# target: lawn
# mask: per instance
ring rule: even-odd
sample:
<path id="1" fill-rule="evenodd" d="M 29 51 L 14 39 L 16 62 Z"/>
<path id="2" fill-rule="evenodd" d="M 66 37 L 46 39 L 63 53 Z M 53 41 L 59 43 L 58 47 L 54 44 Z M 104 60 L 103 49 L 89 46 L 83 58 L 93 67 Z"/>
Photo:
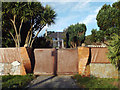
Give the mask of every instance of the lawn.
<path id="1" fill-rule="evenodd" d="M 83 77 L 80 75 L 76 75 L 72 77 L 76 82 L 79 87 L 82 88 L 113 88 L 116 89 L 114 88 L 118 89 L 118 79 L 108 78 L 98 78 L 93 76 L 89 77 Z"/>
<path id="2" fill-rule="evenodd" d="M 35 78 L 35 76 L 31 74 L 27 74 L 29 75 L 20 76 L 22 75 L 9 75 L 1 76 L 2 78 L 2 89 L 13 88 L 24 88 L 27 84 L 28 86 L 29 82 Z"/>

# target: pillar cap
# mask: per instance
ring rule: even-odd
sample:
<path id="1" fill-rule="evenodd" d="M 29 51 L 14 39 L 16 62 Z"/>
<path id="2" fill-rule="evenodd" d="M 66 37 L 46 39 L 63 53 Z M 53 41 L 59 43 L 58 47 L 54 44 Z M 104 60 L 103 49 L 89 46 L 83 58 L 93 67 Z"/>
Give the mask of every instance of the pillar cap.
<path id="1" fill-rule="evenodd" d="M 85 43 L 81 43 L 83 44 L 80 46 L 85 47 Z"/>

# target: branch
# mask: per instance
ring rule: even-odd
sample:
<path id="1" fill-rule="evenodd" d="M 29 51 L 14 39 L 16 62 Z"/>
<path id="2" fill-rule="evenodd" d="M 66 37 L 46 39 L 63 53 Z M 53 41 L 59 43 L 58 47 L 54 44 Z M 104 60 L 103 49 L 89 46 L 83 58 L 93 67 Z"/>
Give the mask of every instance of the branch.
<path id="1" fill-rule="evenodd" d="M 29 41 L 28 45 L 29 43 L 29 47 L 32 39 L 32 30 L 31 32 L 30 38 Z"/>
<path id="2" fill-rule="evenodd" d="M 15 17 L 16 17 L 16 15 L 14 15 L 14 19 L 13 20 L 12 19 L 10 19 L 13 24 L 15 30 L 15 33 L 16 33 L 17 39 L 18 40 L 18 33 L 17 33 L 17 29 L 15 24 Z M 14 21 L 13 21 L 14 20 Z"/>
<path id="3" fill-rule="evenodd" d="M 19 37 L 21 43 L 21 34 L 20 36 L 21 28 L 23 23 L 23 19 L 22 18 L 21 23 L 19 29 Z"/>
<path id="4" fill-rule="evenodd" d="M 23 20 L 22 18 L 21 23 L 19 29 L 19 35 L 20 33 L 23 22 Z"/>
<path id="5" fill-rule="evenodd" d="M 10 31 L 9 32 L 13 39 L 16 44 L 16 42 L 15 37 L 13 35 Z"/>
<path id="6" fill-rule="evenodd" d="M 33 39 L 31 43 L 30 47 L 32 47 L 32 45 L 35 39 L 38 35 L 41 30 L 42 30 L 45 25 L 43 25 L 39 30 Z"/>
<path id="7" fill-rule="evenodd" d="M 28 43 L 28 39 L 31 31 L 32 31 L 33 24 L 32 23 L 31 27 L 28 32 L 25 43 L 26 45 Z"/>
<path id="8" fill-rule="evenodd" d="M 14 27 L 16 35 L 17 35 L 17 31 L 15 23 L 12 19 L 10 19 Z"/>
<path id="9" fill-rule="evenodd" d="M 13 19 L 15 23 L 15 21 L 16 15 L 14 15 L 14 19 Z"/>

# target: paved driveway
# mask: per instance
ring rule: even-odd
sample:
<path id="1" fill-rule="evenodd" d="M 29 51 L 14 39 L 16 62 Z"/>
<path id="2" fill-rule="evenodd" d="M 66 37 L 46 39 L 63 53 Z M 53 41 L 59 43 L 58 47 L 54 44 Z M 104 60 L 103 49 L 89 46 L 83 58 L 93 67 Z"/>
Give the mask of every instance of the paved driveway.
<path id="1" fill-rule="evenodd" d="M 38 77 L 32 81 L 31 82 L 27 87 L 28 88 L 78 88 L 74 81 L 71 77 L 72 76 L 40 76 Z"/>

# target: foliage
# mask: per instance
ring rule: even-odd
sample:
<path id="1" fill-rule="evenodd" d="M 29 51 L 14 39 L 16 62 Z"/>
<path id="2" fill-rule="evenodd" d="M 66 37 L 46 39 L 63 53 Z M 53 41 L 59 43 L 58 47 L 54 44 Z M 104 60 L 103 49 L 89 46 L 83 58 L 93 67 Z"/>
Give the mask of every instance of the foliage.
<path id="1" fill-rule="evenodd" d="M 2 30 L 2 41 L 1 45 L 2 43 L 2 47 L 14 47 L 15 45 L 14 41 L 10 35 L 9 32 L 5 31 L 7 30 Z"/>
<path id="2" fill-rule="evenodd" d="M 34 79 L 36 77 L 33 75 L 29 75 L 31 74 L 23 76 L 17 75 L 8 75 L 2 76 L 2 89 L 13 88 L 23 88 L 27 85 L 28 85 L 30 81 Z"/>
<path id="3" fill-rule="evenodd" d="M 118 81 L 118 79 L 114 79 L 110 78 L 111 79 L 105 78 L 98 78 L 93 76 L 91 77 L 83 77 L 81 75 L 77 75 L 73 76 L 73 79 L 76 80 L 76 81 L 80 88 L 91 88 L 89 89 L 96 88 L 119 88 L 111 84 L 112 83 L 115 81 Z"/>
<path id="4" fill-rule="evenodd" d="M 21 31 L 22 25 L 27 22 L 29 23 L 27 30 L 24 31 L 27 31 L 27 35 L 24 36 L 26 36 L 25 45 L 28 47 L 32 47 L 32 45 L 35 39 L 38 35 L 41 30 L 47 25 L 49 26 L 50 25 L 55 22 L 54 21 L 56 16 L 56 13 L 55 12 L 50 6 L 46 5 L 45 7 L 40 4 L 42 3 L 38 2 L 13 2 L 15 3 L 11 2 L 4 2 L 2 6 L 3 6 L 2 9 L 2 17 L 3 15 L 2 20 L 3 18 L 2 24 L 3 22 L 2 26 L 3 30 L 4 30 L 8 31 L 11 35 L 15 43 L 16 47 L 20 47 L 21 39 L 21 33 L 22 35 Z M 36 33 L 35 37 L 34 35 L 33 37 L 33 33 Z"/>
<path id="5" fill-rule="evenodd" d="M 37 37 L 33 44 L 33 48 L 52 48 L 52 44 L 50 40 L 50 39 L 43 37 Z"/>
<path id="6" fill-rule="evenodd" d="M 109 40 L 111 35 L 113 34 L 111 33 L 114 33 L 119 34 L 120 32 L 119 33 L 120 27 L 120 23 L 119 25 L 120 21 L 120 7 L 119 9 L 120 5 L 120 3 L 119 5 L 120 1 L 112 4 L 114 5 L 112 6 L 104 4 L 106 5 L 103 5 L 103 6 L 97 15 L 96 19 L 97 21 L 98 27 L 100 27 L 100 30 L 104 31 L 104 33 L 107 39 Z"/>
<path id="7" fill-rule="evenodd" d="M 97 23 L 100 28 L 100 30 L 102 30 L 104 34 L 104 37 L 107 39 L 105 40 L 109 40 L 108 47 L 108 57 L 111 61 L 111 63 L 113 63 L 119 70 L 120 68 L 120 49 L 119 51 L 120 45 L 120 36 L 119 38 L 120 32 L 120 1 L 113 3 L 112 6 L 108 5 L 104 4 L 106 5 L 103 5 L 103 6 L 97 15 L 96 20 L 97 18 Z"/>
<path id="8" fill-rule="evenodd" d="M 91 35 L 87 35 L 86 37 L 85 35 L 85 42 L 84 40 L 85 45 L 91 45 L 92 44 L 91 39 Z"/>
<path id="9" fill-rule="evenodd" d="M 119 71 L 120 67 L 120 36 L 119 36 L 115 34 L 113 35 L 111 40 L 109 40 L 109 44 L 108 48 L 109 52 L 108 53 L 108 57 L 111 61 L 111 63 L 113 63 L 118 69 Z"/>
<path id="10" fill-rule="evenodd" d="M 91 36 L 91 42 L 96 42 L 97 40 L 97 29 L 92 29 L 91 32 L 92 33 Z"/>
<path id="11" fill-rule="evenodd" d="M 105 43 L 104 41 L 105 41 L 104 31 L 100 30 L 96 32 L 96 37 L 98 42 Z"/>
<path id="12" fill-rule="evenodd" d="M 86 36 L 85 39 L 85 44 L 90 45 L 95 44 L 97 44 L 106 43 L 104 42 L 105 40 L 104 32 L 101 30 L 97 31 L 97 29 L 92 29 L 91 31 L 91 35 Z"/>
<path id="13" fill-rule="evenodd" d="M 2 31 L 5 32 L 3 31 L 9 32 L 13 39 L 17 48 L 18 47 L 20 46 L 20 41 L 21 43 L 20 38 L 20 34 L 21 28 L 23 21 L 25 18 L 26 13 L 24 12 L 27 12 L 25 8 L 28 8 L 24 5 L 26 4 L 15 2 L 16 3 L 14 3 L 6 2 L 2 3 Z M 17 16 L 17 21 L 16 18 L 16 14 Z M 16 24 L 17 22 L 17 26 Z M 19 23 L 20 22 L 22 23 Z"/>
<path id="14" fill-rule="evenodd" d="M 70 25 L 66 30 L 66 35 L 67 33 L 66 38 L 69 39 L 65 41 L 68 41 L 68 45 L 73 48 L 74 48 L 81 45 L 84 41 L 85 39 L 86 25 L 84 24 L 80 24 L 78 23 L 74 25 Z"/>

